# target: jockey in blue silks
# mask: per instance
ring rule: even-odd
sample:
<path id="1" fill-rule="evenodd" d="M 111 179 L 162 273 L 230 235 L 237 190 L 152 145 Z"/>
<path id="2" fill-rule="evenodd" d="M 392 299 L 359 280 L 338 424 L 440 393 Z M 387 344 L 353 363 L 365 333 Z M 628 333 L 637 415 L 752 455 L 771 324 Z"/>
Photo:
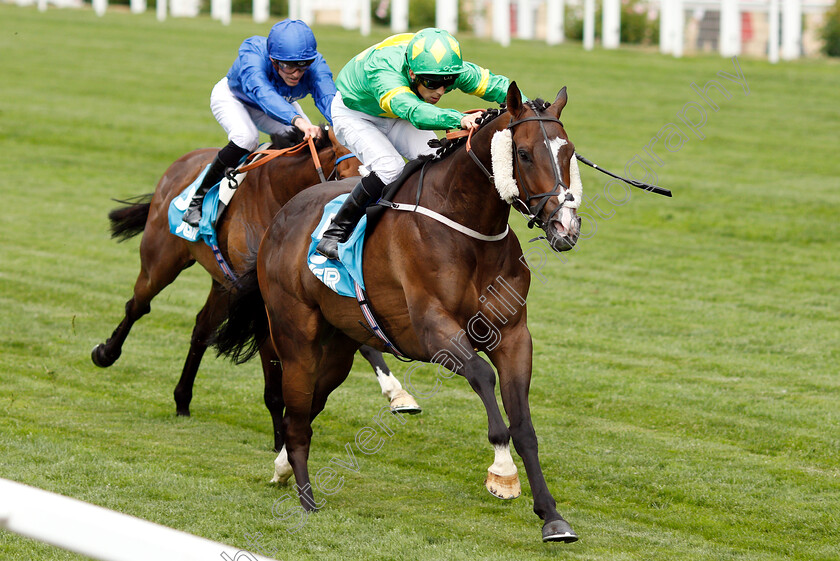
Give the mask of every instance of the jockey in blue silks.
<path id="1" fill-rule="evenodd" d="M 275 24 L 267 37 L 257 36 L 246 39 L 240 46 L 237 58 L 228 72 L 213 88 L 210 100 L 212 114 L 228 134 L 229 143 L 220 150 L 191 201 L 183 220 L 193 226 L 198 226 L 203 200 L 208 190 L 222 179 L 226 169 L 236 167 L 242 158 L 258 147 L 259 131 L 283 134 L 296 127 L 303 133 L 305 138 L 322 136 L 320 127 L 313 125 L 296 100 L 312 95 L 316 106 L 331 125 L 331 106 L 336 90 L 331 70 L 320 53 L 312 30 L 303 21 L 286 19 Z"/>

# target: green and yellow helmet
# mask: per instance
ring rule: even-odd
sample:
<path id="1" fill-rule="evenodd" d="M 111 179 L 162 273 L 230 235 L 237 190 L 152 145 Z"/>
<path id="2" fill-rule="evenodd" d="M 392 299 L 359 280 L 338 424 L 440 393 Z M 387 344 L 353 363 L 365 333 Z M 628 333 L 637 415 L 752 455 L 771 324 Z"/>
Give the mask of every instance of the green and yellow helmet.
<path id="1" fill-rule="evenodd" d="M 417 75 L 456 75 L 463 72 L 463 63 L 459 42 L 449 33 L 439 28 L 426 28 L 417 32 L 409 42 L 407 46 L 406 57 L 409 68 Z"/>

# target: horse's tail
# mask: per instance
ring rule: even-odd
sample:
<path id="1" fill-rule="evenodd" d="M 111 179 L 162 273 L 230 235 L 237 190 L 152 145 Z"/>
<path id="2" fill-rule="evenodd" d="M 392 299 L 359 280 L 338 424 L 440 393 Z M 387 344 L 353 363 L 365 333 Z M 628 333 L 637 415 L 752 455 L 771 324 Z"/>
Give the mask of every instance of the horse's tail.
<path id="1" fill-rule="evenodd" d="M 119 242 L 125 241 L 143 232 L 149 213 L 152 194 L 145 194 L 129 200 L 116 200 L 114 201 L 126 206 L 113 209 L 108 214 L 111 224 L 111 237 L 118 239 Z"/>
<path id="2" fill-rule="evenodd" d="M 237 279 L 235 290 L 230 293 L 230 300 L 228 310 L 228 316 L 215 333 L 212 343 L 217 348 L 217 356 L 225 356 L 231 359 L 237 364 L 241 364 L 253 358 L 268 336 L 269 332 L 264 300 L 259 289 L 256 266 L 252 264 L 247 271 Z"/>

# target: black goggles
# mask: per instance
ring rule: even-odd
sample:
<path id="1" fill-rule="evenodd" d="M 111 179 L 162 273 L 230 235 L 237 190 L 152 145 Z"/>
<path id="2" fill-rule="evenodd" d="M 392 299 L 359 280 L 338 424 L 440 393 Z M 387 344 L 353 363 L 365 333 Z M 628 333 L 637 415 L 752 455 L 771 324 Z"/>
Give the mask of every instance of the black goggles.
<path id="1" fill-rule="evenodd" d="M 458 77 L 458 75 L 418 75 L 416 77 L 419 84 L 428 89 L 435 90 L 444 87 L 448 88 L 454 84 Z"/>
<path id="2" fill-rule="evenodd" d="M 314 60 L 292 61 L 281 61 L 273 59 L 272 58 L 272 62 L 283 70 L 288 72 L 292 72 L 296 70 L 306 70 L 313 64 Z"/>

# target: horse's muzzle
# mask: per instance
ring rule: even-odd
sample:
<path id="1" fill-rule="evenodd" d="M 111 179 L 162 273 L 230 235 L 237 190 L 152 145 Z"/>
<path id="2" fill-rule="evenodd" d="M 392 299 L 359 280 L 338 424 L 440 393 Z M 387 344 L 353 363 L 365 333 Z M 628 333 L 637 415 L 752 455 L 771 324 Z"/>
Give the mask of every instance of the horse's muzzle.
<path id="1" fill-rule="evenodd" d="M 577 241 L 580 233 L 581 225 L 581 219 L 573 209 L 563 208 L 559 219 L 555 218 L 551 219 L 546 228 L 546 236 L 551 246 L 555 251 L 560 252 L 569 250 L 573 248 Z"/>

